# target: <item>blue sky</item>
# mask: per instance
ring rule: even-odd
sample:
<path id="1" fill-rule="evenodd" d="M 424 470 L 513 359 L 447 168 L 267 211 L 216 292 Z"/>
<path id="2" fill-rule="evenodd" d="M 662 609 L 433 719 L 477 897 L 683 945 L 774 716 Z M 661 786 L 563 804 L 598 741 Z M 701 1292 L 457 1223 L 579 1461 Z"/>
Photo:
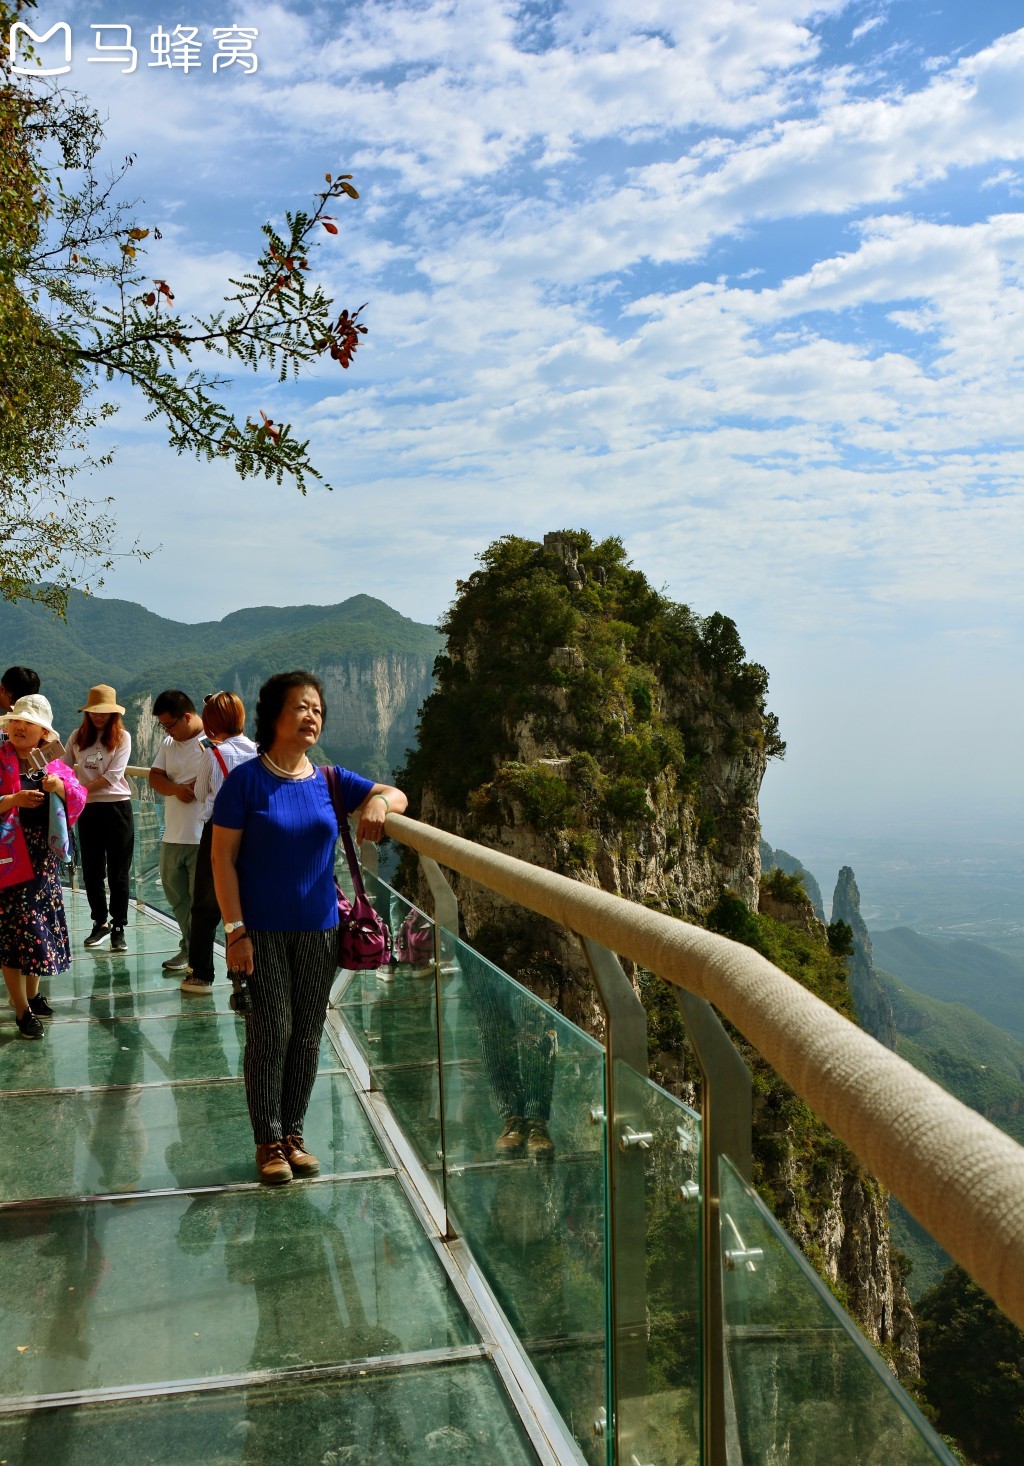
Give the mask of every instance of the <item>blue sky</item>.
<path id="1" fill-rule="evenodd" d="M 330 602 L 368 591 L 419 620 L 435 620 L 492 537 L 572 526 L 621 536 L 636 565 L 680 602 L 734 616 L 749 654 L 766 665 L 790 754 L 767 777 L 761 802 L 767 838 L 792 849 L 812 831 L 961 833 L 1021 838 L 1021 622 L 1024 255 L 1024 36 L 1019 6 L 747 0 L 554 3 L 210 3 L 183 19 L 155 3 L 93 4 L 42 5 L 39 21 L 69 20 L 76 38 L 71 80 L 105 113 L 112 159 L 131 151 L 140 222 L 160 225 L 150 272 L 170 281 L 182 308 L 206 309 L 257 248 L 263 218 L 306 205 L 325 171 L 352 171 L 361 193 L 314 264 L 341 304 L 367 304 L 370 332 L 352 370 L 322 369 L 299 386 L 246 377 L 234 384 L 240 407 L 295 423 L 336 487 L 305 499 L 173 456 L 127 395 L 111 433 L 120 453 L 91 489 L 116 496 L 123 535 L 163 547 L 145 566 L 122 563 L 103 590 L 187 621 L 216 617 L 245 604 Z M 150 32 L 195 23 L 206 47 L 204 67 L 191 73 L 148 67 Z M 256 27 L 258 72 L 210 71 L 214 25 Z M 91 22 L 132 24 L 139 69 L 93 64 Z"/>

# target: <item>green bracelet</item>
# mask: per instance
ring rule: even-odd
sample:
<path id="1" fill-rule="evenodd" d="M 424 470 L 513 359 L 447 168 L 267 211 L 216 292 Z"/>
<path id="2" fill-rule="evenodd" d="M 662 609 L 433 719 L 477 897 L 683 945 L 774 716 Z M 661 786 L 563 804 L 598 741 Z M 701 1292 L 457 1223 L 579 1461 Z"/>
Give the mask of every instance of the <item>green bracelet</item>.
<path id="1" fill-rule="evenodd" d="M 377 793 L 370 797 L 382 800 L 384 802 L 387 813 L 390 813 L 390 807 L 389 802 L 383 794 Z"/>

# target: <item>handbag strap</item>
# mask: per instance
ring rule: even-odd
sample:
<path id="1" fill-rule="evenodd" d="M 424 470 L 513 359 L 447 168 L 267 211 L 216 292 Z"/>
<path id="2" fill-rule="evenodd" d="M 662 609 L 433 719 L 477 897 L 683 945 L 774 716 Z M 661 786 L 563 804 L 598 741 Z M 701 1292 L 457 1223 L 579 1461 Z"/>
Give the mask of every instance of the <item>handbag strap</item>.
<path id="1" fill-rule="evenodd" d="M 338 822 L 339 832 L 343 843 L 355 894 L 359 898 L 367 899 L 359 862 L 348 824 L 348 819 L 341 793 L 340 782 L 336 766 L 320 766 L 325 777 Z"/>
<path id="2" fill-rule="evenodd" d="M 228 768 L 219 748 L 213 745 L 210 750 L 220 767 L 225 778 L 228 776 L 229 772 Z"/>

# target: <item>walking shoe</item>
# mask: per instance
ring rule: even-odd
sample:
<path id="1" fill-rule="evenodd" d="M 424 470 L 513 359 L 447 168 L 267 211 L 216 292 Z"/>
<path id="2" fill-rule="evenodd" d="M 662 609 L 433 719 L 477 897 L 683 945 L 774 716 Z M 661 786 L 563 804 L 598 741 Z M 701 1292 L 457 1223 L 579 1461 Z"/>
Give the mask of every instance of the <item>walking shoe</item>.
<path id="1" fill-rule="evenodd" d="M 214 977 L 204 978 L 191 971 L 180 984 L 180 990 L 187 993 L 211 994 L 214 986 Z"/>
<path id="2" fill-rule="evenodd" d="M 291 1133 L 283 1138 L 282 1147 L 292 1171 L 311 1174 L 319 1171 L 320 1165 L 318 1158 L 305 1150 L 302 1134 Z"/>
<path id="3" fill-rule="evenodd" d="M 114 925 L 111 931 L 111 950 L 115 952 L 127 952 L 127 944 L 123 927 Z"/>
<path id="4" fill-rule="evenodd" d="M 110 937 L 111 929 L 108 921 L 102 921 L 94 924 L 90 933 L 84 940 L 84 946 L 89 949 L 106 944 Z"/>
<path id="5" fill-rule="evenodd" d="M 526 1123 L 521 1116 L 511 1116 L 506 1120 L 502 1131 L 495 1143 L 495 1151 L 500 1155 L 510 1155 L 519 1153 L 523 1148 L 526 1141 Z"/>
<path id="6" fill-rule="evenodd" d="M 17 1019 L 17 1024 L 22 1039 L 39 1039 L 43 1038 L 45 1030 L 38 1017 L 29 1008 Z"/>
<path id="7" fill-rule="evenodd" d="M 38 1017 L 49 1017 L 53 1016 L 54 1011 L 43 994 L 39 993 L 29 999 L 29 1007 L 32 1013 Z"/>
<path id="8" fill-rule="evenodd" d="M 162 962 L 162 969 L 167 976 L 173 976 L 187 971 L 189 966 L 187 952 L 180 950 Z"/>
<path id="9" fill-rule="evenodd" d="M 259 1179 L 268 1184 L 282 1184 L 292 1181 L 292 1172 L 281 1141 L 264 1144 L 258 1144 L 256 1148 L 256 1162 Z"/>
<path id="10" fill-rule="evenodd" d="M 553 1156 L 554 1148 L 546 1123 L 538 1120 L 527 1121 L 526 1151 L 528 1156 L 537 1159 L 549 1159 Z"/>

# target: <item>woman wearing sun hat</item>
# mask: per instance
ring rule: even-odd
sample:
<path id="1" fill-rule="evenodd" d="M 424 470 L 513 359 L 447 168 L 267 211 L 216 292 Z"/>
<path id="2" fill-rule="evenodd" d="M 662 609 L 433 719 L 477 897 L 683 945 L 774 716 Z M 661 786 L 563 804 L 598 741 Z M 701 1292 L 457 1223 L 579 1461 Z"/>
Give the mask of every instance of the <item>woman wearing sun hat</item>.
<path id="1" fill-rule="evenodd" d="M 67 742 L 68 757 L 88 797 L 78 828 L 84 880 L 93 926 L 83 945 L 92 949 L 109 943 L 112 951 L 126 951 L 125 928 L 127 921 L 134 833 L 131 793 L 125 772 L 131 754 L 131 737 L 122 722 L 124 707 L 117 702 L 114 687 L 102 683 L 91 688 L 86 703 L 80 710 L 84 720 Z"/>
<path id="2" fill-rule="evenodd" d="M 67 827 L 73 826 L 85 804 L 86 794 L 71 768 L 61 760 L 49 761 L 42 770 L 33 764 L 32 754 L 52 736 L 52 708 L 44 696 L 33 694 L 20 697 L 0 720 L 9 737 L 0 744 L 0 964 L 22 1038 L 42 1038 L 41 1016 L 51 1016 L 52 1010 L 39 990 L 40 977 L 58 975 L 70 966 L 70 951 L 60 883 L 60 855 L 50 842 L 50 796 L 55 795 L 63 807 Z"/>

